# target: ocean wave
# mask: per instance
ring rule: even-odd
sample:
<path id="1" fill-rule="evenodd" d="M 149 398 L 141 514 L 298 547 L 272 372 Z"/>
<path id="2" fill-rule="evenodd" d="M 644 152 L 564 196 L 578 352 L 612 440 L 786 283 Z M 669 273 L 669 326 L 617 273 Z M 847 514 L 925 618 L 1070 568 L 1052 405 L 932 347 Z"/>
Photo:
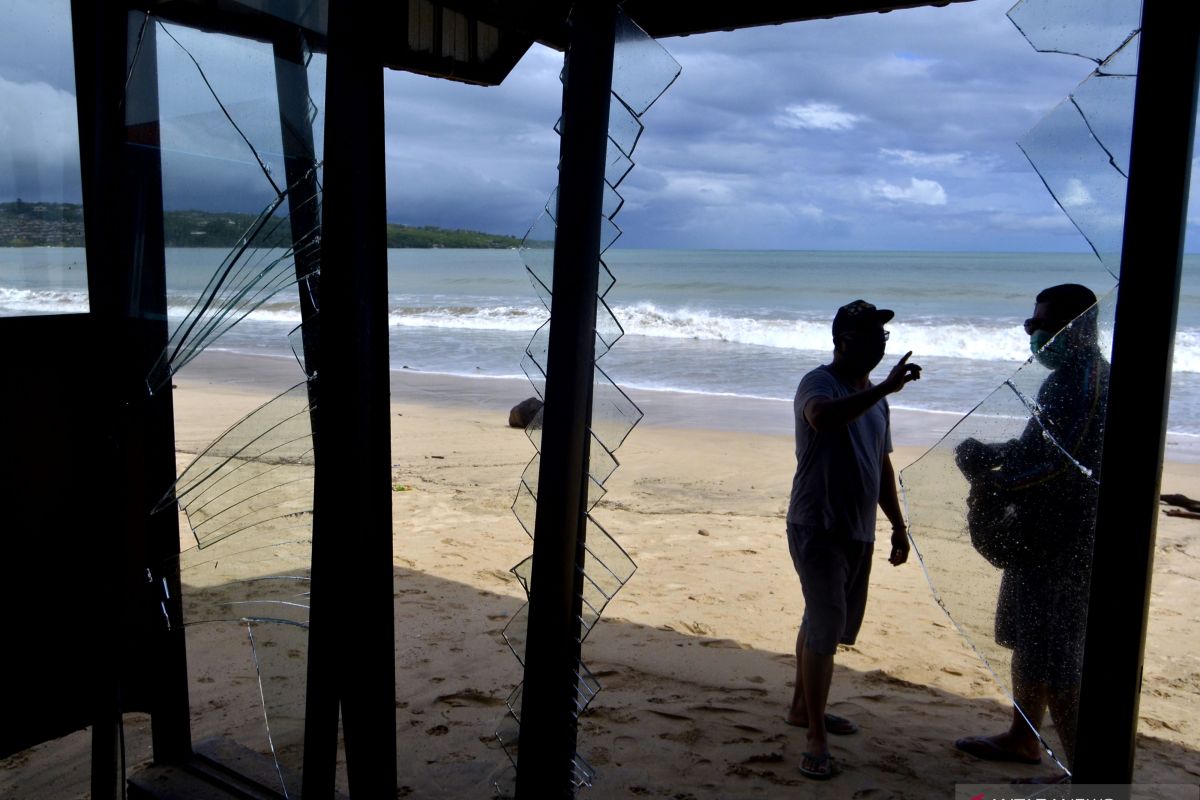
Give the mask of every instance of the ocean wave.
<path id="1" fill-rule="evenodd" d="M 627 335 L 655 339 L 680 339 L 825 353 L 832 347 L 828 319 L 783 318 L 766 313 L 724 313 L 692 308 L 664 308 L 648 301 L 615 306 L 613 310 Z M 1028 340 L 1016 320 L 917 317 L 897 320 L 888 326 L 891 331 L 890 352 L 912 350 L 917 357 L 1019 362 L 1028 358 Z M 403 303 L 389 309 L 389 325 L 396 328 L 419 328 L 520 333 L 531 333 L 545 322 L 549 314 L 539 302 L 483 305 L 448 298 L 443 303 Z M 43 289 L 37 290 L 0 286 L 0 315 L 86 313 L 89 309 L 87 291 Z M 300 309 L 293 295 L 279 295 L 247 314 L 247 321 L 295 327 L 301 321 Z M 1177 332 L 1174 350 L 1174 372 L 1200 374 L 1200 329 L 1188 328 Z M 168 318 L 176 322 L 193 310 L 195 295 L 175 294 L 169 298 Z"/>
<path id="2" fill-rule="evenodd" d="M 11 315 L 24 314 L 59 314 L 88 313 L 90 309 L 88 291 L 50 290 L 32 290 L 7 287 L 0 287 L 0 312 Z"/>

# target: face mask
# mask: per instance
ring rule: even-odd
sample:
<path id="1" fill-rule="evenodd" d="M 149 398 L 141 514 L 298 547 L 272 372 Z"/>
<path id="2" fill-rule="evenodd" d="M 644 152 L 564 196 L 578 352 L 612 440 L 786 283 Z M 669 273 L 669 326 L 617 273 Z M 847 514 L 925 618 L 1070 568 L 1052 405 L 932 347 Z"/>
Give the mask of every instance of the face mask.
<path id="1" fill-rule="evenodd" d="M 848 350 L 844 356 L 847 363 L 856 373 L 869 374 L 881 361 L 885 352 L 885 345 L 881 341 L 877 347 Z"/>
<path id="2" fill-rule="evenodd" d="M 1030 337 L 1030 349 L 1039 363 L 1051 370 L 1057 369 L 1065 364 L 1069 353 L 1067 342 L 1067 336 L 1063 335 L 1056 338 L 1049 331 L 1037 330 Z"/>

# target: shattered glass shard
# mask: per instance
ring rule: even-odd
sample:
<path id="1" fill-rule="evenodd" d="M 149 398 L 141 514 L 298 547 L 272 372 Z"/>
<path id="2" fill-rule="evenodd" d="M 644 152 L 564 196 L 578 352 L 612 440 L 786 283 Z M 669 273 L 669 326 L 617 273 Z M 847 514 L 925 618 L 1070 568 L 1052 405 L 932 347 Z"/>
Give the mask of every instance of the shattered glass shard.
<path id="1" fill-rule="evenodd" d="M 537 374 L 545 377 L 548 360 L 550 333 L 550 321 L 548 320 L 535 330 L 525 348 L 525 354 L 537 368 Z"/>
<path id="2" fill-rule="evenodd" d="M 1120 47 L 1140 28 L 1142 0 L 1019 0 L 1008 13 L 1009 19 L 1037 51 L 1062 53 L 1080 56 L 1100 64 Z"/>
<path id="3" fill-rule="evenodd" d="M 291 388 L 236 423 L 193 461 L 154 510 L 160 511 L 177 501 L 186 515 L 199 547 L 205 547 L 235 534 L 256 529 L 261 536 L 283 529 L 308 526 L 311 520 L 313 477 L 313 450 L 307 381 Z"/>
<path id="4" fill-rule="evenodd" d="M 300 797 L 305 723 L 305 705 L 307 680 L 306 659 L 308 644 L 308 631 L 306 627 L 271 621 L 254 619 L 245 622 L 253 653 L 266 730 L 284 797 Z"/>
<path id="5" fill-rule="evenodd" d="M 595 369 L 595 376 L 593 388 L 593 410 L 591 424 L 591 430 L 608 451 L 615 452 L 643 415 L 640 409 L 611 379 L 598 365 Z"/>
<path id="6" fill-rule="evenodd" d="M 611 186 L 605 181 L 602 210 L 602 215 L 611 221 L 619 212 L 624 204 L 624 198 Z"/>
<path id="7" fill-rule="evenodd" d="M 670 86 L 681 72 L 681 67 L 669 53 L 622 11 L 618 9 L 616 24 L 612 87 L 613 93 L 623 101 L 636 116 L 642 116 Z"/>
<path id="8" fill-rule="evenodd" d="M 516 497 L 512 506 L 512 511 L 528 535 L 532 539 L 534 535 L 536 514 L 536 490 L 538 473 L 540 469 L 540 455 L 536 453 L 525 469 L 519 483 Z"/>
<path id="9" fill-rule="evenodd" d="M 173 332 L 166 347 L 147 377 L 147 386 L 151 393 L 160 389 L 174 374 L 214 341 L 251 313 L 261 307 L 282 289 L 315 275 L 319 270 L 320 233 L 318 227 L 293 244 L 287 216 L 281 212 L 287 197 L 285 193 L 271 201 L 243 236 L 241 242 L 226 255 L 189 311 Z M 301 206 L 320 204 L 319 196 L 309 196 Z M 298 274 L 297 263 L 309 267 Z"/>
<path id="10" fill-rule="evenodd" d="M 608 135 L 612 144 L 616 145 L 624 155 L 631 158 L 644 128 L 638 117 L 614 93 L 611 97 L 609 119 Z"/>
<path id="11" fill-rule="evenodd" d="M 614 454 L 604 447 L 593 431 L 589 448 L 589 475 L 592 480 L 601 485 L 605 484 L 607 480 L 620 464 Z"/>
<path id="12" fill-rule="evenodd" d="M 515 575 L 515 576 L 525 591 L 528 598 L 531 589 L 532 563 L 533 558 L 531 554 L 509 570 Z"/>
<path id="13" fill-rule="evenodd" d="M 621 184 L 634 165 L 631 159 L 623 153 L 620 149 L 610 138 L 608 141 L 606 157 L 605 179 L 609 185 L 615 189 Z"/>
<path id="14" fill-rule="evenodd" d="M 597 302 L 596 337 L 595 359 L 598 360 L 606 354 L 625 333 L 614 313 L 602 297 L 598 297 Z"/>
<path id="15" fill-rule="evenodd" d="M 1071 97 L 1099 146 L 1104 150 L 1114 168 L 1124 177 L 1128 178 L 1128 163 L 1131 146 L 1132 118 L 1137 77 L 1103 75 L 1096 73 L 1086 80 L 1072 93 Z"/>
<path id="16" fill-rule="evenodd" d="M 580 659 L 577 663 L 576 676 L 576 693 L 574 714 L 577 719 L 585 710 L 595 696 L 602 688 L 598 681 Z"/>
<path id="17" fill-rule="evenodd" d="M 520 366 L 530 382 L 538 398 L 545 400 L 545 387 L 546 379 L 539 366 L 530 355 L 525 355 L 520 362 Z M 541 423 L 537 425 L 531 425 L 526 428 L 526 434 L 540 451 Z M 535 419 L 540 419 L 541 411 Z"/>
<path id="18" fill-rule="evenodd" d="M 628 554 L 596 520 L 590 513 L 587 517 L 587 530 L 583 570 L 595 592 L 593 597 L 600 601 L 591 603 L 601 612 L 607 603 L 633 575 L 636 570 L 636 565 Z"/>
<path id="19" fill-rule="evenodd" d="M 528 603 L 524 603 L 511 618 L 502 631 L 502 636 L 510 649 L 522 666 L 524 666 L 525 647 L 528 623 Z"/>
<path id="20" fill-rule="evenodd" d="M 573 759 L 572 781 L 575 788 L 590 788 L 595 778 L 595 770 L 577 751 Z"/>
<path id="21" fill-rule="evenodd" d="M 597 296 L 603 299 L 615 284 L 616 280 L 606 263 L 601 259 L 599 265 L 598 285 Z"/>
<path id="22" fill-rule="evenodd" d="M 1139 53 L 1140 33 L 1133 36 L 1128 42 L 1101 64 L 1097 71 L 1104 75 L 1114 75 L 1135 76 L 1137 72 Z"/>
<path id="23" fill-rule="evenodd" d="M 549 310 L 551 305 L 551 288 L 553 284 L 553 269 L 554 245 L 556 226 L 553 218 L 548 211 L 543 211 L 531 226 L 523 239 L 519 249 L 519 253 L 532 281 L 534 288 L 545 307 Z"/>
<path id="24" fill-rule="evenodd" d="M 1056 201 L 1087 241 L 1110 274 L 1115 278 L 1119 270 L 1127 179 L 1112 163 L 1108 152 L 1097 142 L 1079 109 L 1069 98 L 1057 106 L 1020 140 L 1018 144 Z M 1101 80 L 1120 81 L 1124 79 L 1101 78 Z"/>
<path id="25" fill-rule="evenodd" d="M 601 229 L 600 234 L 601 238 L 599 255 L 601 255 L 621 236 L 622 232 L 611 219 L 602 216 L 600 222 Z"/>

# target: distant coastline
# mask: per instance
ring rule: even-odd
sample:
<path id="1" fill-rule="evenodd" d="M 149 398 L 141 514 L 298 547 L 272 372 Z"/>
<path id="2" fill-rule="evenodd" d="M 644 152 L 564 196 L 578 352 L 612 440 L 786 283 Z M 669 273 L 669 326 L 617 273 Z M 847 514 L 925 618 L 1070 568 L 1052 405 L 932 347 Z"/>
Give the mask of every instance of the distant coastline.
<path id="1" fill-rule="evenodd" d="M 0 247 L 84 247 L 83 209 L 80 204 L 17 201 L 0 203 Z M 235 246 L 258 217 L 253 214 L 186 210 L 164 212 L 164 233 L 166 247 L 202 247 L 227 248 Z M 441 248 L 485 249 L 507 249 L 516 247 L 521 243 L 518 237 L 458 229 L 446 229 L 433 226 L 410 226 L 387 223 L 387 247 L 392 248 L 432 249 Z M 270 247 L 287 247 L 291 245 L 289 225 L 281 224 L 259 244 Z"/>

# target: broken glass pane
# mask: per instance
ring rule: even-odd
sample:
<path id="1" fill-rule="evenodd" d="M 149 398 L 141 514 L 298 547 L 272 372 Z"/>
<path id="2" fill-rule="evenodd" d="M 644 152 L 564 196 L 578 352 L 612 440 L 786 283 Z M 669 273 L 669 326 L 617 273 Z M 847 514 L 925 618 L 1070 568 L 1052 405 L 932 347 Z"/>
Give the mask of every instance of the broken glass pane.
<path id="1" fill-rule="evenodd" d="M 605 262 L 601 259 L 599 263 L 600 270 L 598 278 L 598 284 L 597 297 L 604 298 L 615 283 L 615 278 Z"/>
<path id="2" fill-rule="evenodd" d="M 578 718 L 584 711 L 601 688 L 599 682 L 582 661 L 577 662 L 576 681 L 575 717 Z"/>
<path id="3" fill-rule="evenodd" d="M 1106 60 L 1097 70 L 1100 74 L 1109 75 L 1121 75 L 1132 76 L 1137 74 L 1139 51 L 1140 33 L 1135 35 L 1115 53 Z"/>
<path id="4" fill-rule="evenodd" d="M 616 145 L 625 155 L 631 157 L 644 128 L 638 117 L 613 93 L 610 103 L 609 122 L 608 133 L 611 143 Z"/>
<path id="5" fill-rule="evenodd" d="M 164 176 L 182 177 L 179 171 L 197 168 L 201 157 L 207 172 L 203 179 L 257 192 L 263 205 L 266 189 L 277 197 L 286 187 L 275 77 L 275 58 L 271 45 L 246 39 L 214 35 L 176 25 L 158 22 L 158 72 L 171 88 L 159 94 L 160 129 Z M 244 179 L 244 166 L 252 166 L 258 174 L 257 180 Z M 248 74 L 262 79 L 244 80 Z M 176 154 L 185 159 L 175 163 Z"/>
<path id="6" fill-rule="evenodd" d="M 0 85 L 5 87 L 5 100 L 0 110 L 0 222 L 0 317 L 52 314 L 84 314 L 90 312 L 84 233 L 70 3 L 64 0 L 39 3 L 36 17 L 9 6 L 5 23 L 11 36 L 29 41 L 22 57 L 6 59 L 0 66 Z"/>
<path id="7" fill-rule="evenodd" d="M 615 188 L 619 186 L 632 168 L 634 163 L 610 138 L 608 142 L 606 156 L 605 179 L 609 185 Z"/>
<path id="8" fill-rule="evenodd" d="M 601 216 L 600 225 L 600 256 L 621 236 L 622 232 L 609 218 Z"/>
<path id="9" fill-rule="evenodd" d="M 1021 0 L 1008 11 L 1008 17 L 1035 49 L 1041 52 L 1056 52 L 1080 56 L 1100 63 L 1126 42 L 1131 35 L 1140 28 L 1142 4 L 1140 0 Z"/>
<path id="10" fill-rule="evenodd" d="M 681 72 L 681 67 L 669 53 L 619 8 L 616 22 L 612 90 L 639 118 L 667 90 Z"/>
<path id="11" fill-rule="evenodd" d="M 315 374 L 307 364 L 305 354 L 306 350 L 305 339 L 309 339 L 310 347 L 316 348 L 319 335 L 319 323 L 315 313 L 308 323 L 303 323 L 292 330 L 288 335 L 288 342 L 299 365 L 308 377 L 312 378 Z"/>
<path id="12" fill-rule="evenodd" d="M 937 600 L 1014 701 L 1052 756 L 1066 769 L 1070 765 L 1087 606 L 1106 399 L 1114 292 L 1048 341 L 1012 378 L 999 387 L 934 447 L 900 474 L 914 546 Z M 1049 712 L 1056 736 L 1042 722 L 1047 710 L 1042 690 L 1049 685 L 1052 696 Z M 1053 332 L 1036 330 L 1039 344 Z"/>
<path id="13" fill-rule="evenodd" d="M 1131 124 L 1136 80 L 1135 76 L 1112 76 L 1096 74 L 1085 81 L 1073 92 L 1071 97 L 1099 145 L 1108 156 L 1114 168 L 1127 178 L 1132 128 Z"/>
<path id="14" fill-rule="evenodd" d="M 540 455 L 535 455 L 523 472 L 518 486 L 517 495 L 512 506 L 514 514 L 526 532 L 532 539 L 534 535 L 536 512 L 536 489 L 538 473 L 540 469 Z"/>
<path id="15" fill-rule="evenodd" d="M 235 323 L 269 330 L 291 343 L 301 365 L 316 341 L 321 232 L 321 116 L 313 97 L 323 97 L 324 57 L 313 57 L 299 30 L 276 25 L 274 44 L 199 31 L 135 13 L 129 18 L 136 38 L 124 106 L 130 152 L 161 162 L 170 340 L 146 381 L 151 393 Z M 168 611 L 168 594 L 178 585 L 178 618 L 163 617 L 166 626 L 182 625 L 187 644 L 193 740 L 217 737 L 271 759 L 283 797 L 298 796 L 303 744 L 312 527 L 313 455 L 308 382 L 285 391 L 228 429 L 187 467 L 153 513 L 185 516 L 179 557 L 148 571 L 149 601 Z M 224 702 L 262 710 L 257 720 L 219 710 Z M 162 311 L 141 311 L 142 298 L 131 297 L 131 310 L 161 319 Z M 282 301 L 277 292 L 295 284 L 298 293 Z"/>
<path id="16" fill-rule="evenodd" d="M 636 569 L 636 565 L 627 553 L 597 521 L 589 514 L 587 518 L 587 530 L 583 571 L 591 581 L 585 583 L 594 589 L 585 589 L 584 596 L 588 597 L 591 592 L 596 592 L 590 597 L 601 602 L 590 602 L 601 613 L 607 603 L 632 576 Z"/>
<path id="17" fill-rule="evenodd" d="M 533 223 L 523 239 L 519 248 L 519 253 L 530 275 L 534 288 L 545 307 L 549 310 L 551 305 L 554 247 L 556 226 L 550 211 L 543 211 Z"/>
<path id="18" fill-rule="evenodd" d="M 528 603 L 524 603 L 513 616 L 502 631 L 502 637 L 519 662 L 524 666 L 525 647 L 528 624 Z"/>
<path id="19" fill-rule="evenodd" d="M 615 452 L 635 425 L 641 420 L 642 413 L 635 403 L 614 383 L 604 371 L 596 366 L 593 390 L 593 408 L 591 424 L 592 432 L 610 452 Z"/>
<path id="20" fill-rule="evenodd" d="M 236 246 L 228 252 L 197 297 L 193 305 L 175 328 L 166 347 L 147 378 L 147 385 L 152 393 L 162 387 L 172 376 L 221 335 L 259 309 L 281 290 L 297 283 L 298 279 L 312 278 L 319 267 L 320 228 L 314 228 L 293 244 L 289 218 L 283 213 L 289 198 L 285 193 L 270 202 L 245 232 Z M 319 196 L 310 196 L 301 203 L 301 207 L 319 205 Z M 297 266 L 315 271 L 297 276 Z M 308 187 L 302 180 L 295 188 L 299 190 Z"/>
<path id="21" fill-rule="evenodd" d="M 303 625 L 270 618 L 247 617 L 246 629 L 251 642 L 263 711 L 264 725 L 285 797 L 299 797 L 301 790 L 306 699 L 308 630 L 306 621 Z"/>
<path id="22" fill-rule="evenodd" d="M 597 360 L 607 353 L 610 348 L 624 335 L 623 329 L 612 310 L 601 296 L 597 302 L 597 309 L 596 332 L 597 338 L 595 356 Z"/>
<path id="23" fill-rule="evenodd" d="M 590 478 L 602 486 L 620 464 L 614 454 L 607 449 L 593 431 L 589 445 L 589 460 L 588 469 Z"/>
<path id="24" fill-rule="evenodd" d="M 611 220 L 620 210 L 623 205 L 624 201 L 623 197 L 611 186 L 605 181 L 602 208 L 602 215 Z"/>
<path id="25" fill-rule="evenodd" d="M 533 334 L 525 349 L 526 356 L 531 360 L 536 369 L 534 373 L 544 379 L 548 360 L 550 323 L 548 319 Z"/>
<path id="26" fill-rule="evenodd" d="M 1108 152 L 1100 145 L 1079 108 L 1069 99 L 1062 102 L 1025 135 L 1018 143 L 1058 204 L 1084 236 L 1106 268 L 1114 277 L 1118 274 L 1123 231 L 1126 178 L 1113 163 Z M 1110 133 L 1118 124 L 1123 111 L 1115 106 L 1118 97 L 1124 95 L 1124 78 L 1094 77 L 1088 80 L 1105 81 L 1112 89 L 1111 97 L 1100 87 L 1098 97 L 1089 90 L 1083 92 L 1089 105 L 1103 111 L 1102 131 L 1114 137 L 1114 147 L 1121 148 L 1120 137 Z M 1124 125 L 1129 125 L 1133 108 L 1129 108 Z"/>
<path id="27" fill-rule="evenodd" d="M 292 387 L 234 425 L 195 459 L 155 510 L 159 511 L 176 501 L 186 515 L 198 546 L 203 547 L 235 534 L 307 525 L 312 508 L 313 466 L 312 433 L 307 381 Z"/>

